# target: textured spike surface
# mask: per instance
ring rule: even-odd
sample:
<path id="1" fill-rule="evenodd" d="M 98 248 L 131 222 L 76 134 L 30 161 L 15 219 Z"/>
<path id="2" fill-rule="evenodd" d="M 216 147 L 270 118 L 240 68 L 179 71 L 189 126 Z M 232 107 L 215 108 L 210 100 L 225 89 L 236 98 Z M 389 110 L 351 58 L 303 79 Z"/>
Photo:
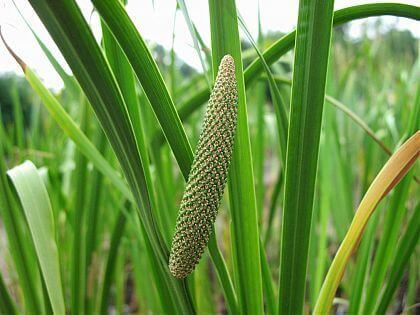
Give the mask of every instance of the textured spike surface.
<path id="1" fill-rule="evenodd" d="M 203 124 L 203 129 L 199 139 L 196 152 L 180 207 L 169 260 L 169 267 L 172 274 L 177 278 L 183 278 L 189 275 L 194 269 L 203 253 L 209 239 L 216 217 L 226 183 L 232 153 L 237 122 L 237 90 L 234 60 L 230 55 L 225 55 L 221 61 L 213 90 L 210 97 Z"/>

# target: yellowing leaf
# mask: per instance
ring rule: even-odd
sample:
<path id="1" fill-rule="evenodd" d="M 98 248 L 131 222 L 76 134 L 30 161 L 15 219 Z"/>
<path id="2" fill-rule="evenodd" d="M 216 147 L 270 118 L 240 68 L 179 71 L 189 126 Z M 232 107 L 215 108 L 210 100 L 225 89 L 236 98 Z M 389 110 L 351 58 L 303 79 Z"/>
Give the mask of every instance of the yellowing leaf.
<path id="1" fill-rule="evenodd" d="M 409 139 L 393 154 L 372 183 L 361 202 L 348 231 L 333 261 L 323 285 L 314 310 L 314 314 L 328 314 L 332 304 L 334 296 L 345 270 L 350 257 L 357 246 L 369 219 L 379 203 L 388 193 L 392 188 L 396 186 L 399 182 L 409 170 L 419 156 L 420 146 L 420 131 L 418 131 Z"/>

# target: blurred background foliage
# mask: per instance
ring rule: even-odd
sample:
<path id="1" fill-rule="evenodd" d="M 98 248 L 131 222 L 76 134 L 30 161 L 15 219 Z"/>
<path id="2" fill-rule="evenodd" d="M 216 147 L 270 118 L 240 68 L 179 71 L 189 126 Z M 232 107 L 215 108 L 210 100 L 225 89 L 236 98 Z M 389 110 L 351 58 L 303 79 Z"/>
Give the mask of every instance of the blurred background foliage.
<path id="1" fill-rule="evenodd" d="M 97 208 L 95 224 L 91 255 L 87 263 L 87 309 L 94 310 L 98 302 L 115 229 L 121 226 L 120 209 L 129 210 L 121 194 L 86 160 L 81 159 L 74 145 L 55 123 L 24 79 L 17 74 L 0 74 L 0 110 L 1 114 L 0 139 L 8 169 L 28 159 L 46 170 L 44 178 L 53 207 L 56 222 L 61 266 L 69 266 L 75 209 L 80 206 Z M 376 25 L 366 24 L 361 36 L 352 38 L 346 26 L 335 28 L 327 84 L 327 94 L 337 99 L 364 121 L 387 147 L 394 151 L 411 120 L 415 102 L 419 102 L 419 86 L 420 64 L 418 56 L 419 40 L 408 31 L 384 29 L 379 18 Z M 354 210 L 370 183 L 388 158 L 387 154 L 357 125 L 343 112 L 327 103 L 324 108 L 324 117 L 315 210 L 312 230 L 309 272 L 310 276 L 307 293 L 308 306 L 314 304 L 328 266 L 351 221 Z M 273 281 L 278 280 L 280 215 L 282 202 L 282 186 L 275 115 L 266 78 L 263 74 L 258 82 L 247 88 L 247 103 L 261 232 Z M 118 250 L 113 267 L 109 304 L 118 313 L 150 311 L 157 313 L 162 312 L 147 263 L 141 255 L 145 245 L 132 224 L 128 224 L 117 241 Z M 353 307 L 363 314 L 363 300 L 371 286 L 376 253 L 383 233 L 393 224 L 398 224 L 399 236 L 418 201 L 419 189 L 417 184 L 411 184 L 405 203 L 406 209 L 400 221 L 389 221 L 391 197 L 381 204 L 362 239 L 360 251 L 352 260 L 338 293 L 344 299 L 336 303 L 337 310 L 348 310 L 348 301 L 357 301 Z M 171 237 L 184 182 L 166 143 L 161 148 L 156 140 L 157 121 L 149 106 L 141 106 L 144 128 L 153 161 L 152 176 L 157 188 L 157 206 L 167 209 L 171 229 L 166 234 Z M 153 54 L 177 106 L 207 84 L 204 75 L 159 45 L 152 45 Z M 62 105 L 96 146 L 117 169 L 118 164 L 106 141 L 93 112 L 84 105 L 83 97 L 76 99 L 65 90 L 53 91 Z M 226 311 L 221 291 L 208 257 L 199 264 L 195 279 L 197 309 L 203 314 Z M 419 273 L 420 253 L 417 246 L 391 306 L 392 312 L 398 313 L 408 306 L 419 303 Z M 14 268 L 6 245 L 3 228 L 0 224 L 0 270 L 15 300 L 20 301 L 21 293 Z M 289 104 L 290 86 L 286 81 L 291 79 L 294 52 L 289 52 L 271 67 L 285 102 Z M 217 221 L 218 238 L 230 269 L 228 218 L 225 201 Z M 183 125 L 194 148 L 197 141 L 203 116 L 203 108 L 189 116 Z M 257 56 L 251 44 L 243 39 L 242 45 L 245 68 Z M 262 51 L 283 35 L 276 33 L 263 34 L 258 42 Z M 390 241 L 391 253 L 385 267 L 390 268 L 398 237 Z M 141 105 L 148 101 L 139 86 L 136 93 Z M 62 269 L 63 283 L 69 283 L 68 274 Z M 384 282 L 385 276 L 381 276 L 379 281 Z"/>

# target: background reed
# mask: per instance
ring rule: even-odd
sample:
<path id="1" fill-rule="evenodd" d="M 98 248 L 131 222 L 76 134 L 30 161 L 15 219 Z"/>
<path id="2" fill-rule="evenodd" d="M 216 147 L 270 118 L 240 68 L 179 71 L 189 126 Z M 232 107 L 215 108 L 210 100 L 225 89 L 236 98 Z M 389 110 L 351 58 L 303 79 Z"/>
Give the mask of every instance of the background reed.
<path id="1" fill-rule="evenodd" d="M 29 0 L 73 72 L 69 75 L 34 31 L 33 35 L 65 85 L 60 93 L 50 92 L 25 60 L 20 60 L 25 78 L 4 79 L 0 89 L 0 194 L 1 242 L 0 313 L 55 314 L 137 313 L 142 314 L 219 314 L 298 314 L 312 312 L 315 307 L 323 312 L 362 314 L 408 311 L 414 314 L 418 296 L 418 240 L 420 235 L 417 167 L 420 111 L 418 40 L 405 32 L 390 30 L 372 39 L 364 35 L 356 42 L 346 38 L 345 23 L 370 16 L 390 15 L 420 20 L 420 8 L 397 3 L 360 5 L 333 12 L 333 1 L 300 1 L 297 31 L 272 37 L 261 32 L 254 41 L 233 0 L 209 0 L 211 41 L 207 48 L 196 29 L 183 0 L 178 0 L 178 9 L 186 22 L 205 73 L 185 74 L 172 48 L 169 59 L 156 57 L 118 0 L 91 0 L 101 19 L 102 38 L 98 42 L 75 1 Z M 205 103 L 209 98 L 220 62 L 227 53 L 234 59 L 238 98 L 238 122 L 227 187 L 208 246 L 194 272 L 182 281 L 172 276 L 168 267 L 170 248 L 180 204 L 203 123 Z M 381 202 L 370 207 L 360 202 L 367 191 L 367 197 Z M 2 29 L 12 54 L 14 41 Z M 395 151 L 402 146 L 405 158 Z"/>

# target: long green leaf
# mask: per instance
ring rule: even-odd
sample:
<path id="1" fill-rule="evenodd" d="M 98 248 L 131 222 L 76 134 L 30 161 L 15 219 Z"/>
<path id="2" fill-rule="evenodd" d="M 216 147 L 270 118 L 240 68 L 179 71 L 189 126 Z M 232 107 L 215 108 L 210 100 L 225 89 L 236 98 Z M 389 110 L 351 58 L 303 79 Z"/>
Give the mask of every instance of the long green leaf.
<path id="1" fill-rule="evenodd" d="M 156 260 L 155 264 L 162 274 L 167 274 L 168 270 L 167 264 L 168 250 L 158 227 L 155 215 L 151 210 L 150 197 L 145 178 L 143 161 L 140 156 L 131 122 L 126 105 L 110 68 L 80 10 L 75 1 L 58 2 L 50 0 L 37 1 L 31 0 L 31 4 L 50 33 L 66 60 L 90 102 L 111 144 L 129 184 L 137 204 L 142 227 L 153 251 L 152 259 Z M 193 312 L 193 308 L 183 282 L 165 277 L 173 295 L 172 301 L 179 311 L 188 314 Z"/>
<path id="2" fill-rule="evenodd" d="M 254 48 L 263 65 L 264 70 L 267 76 L 270 90 L 270 93 L 272 97 L 277 123 L 278 134 L 280 147 L 280 160 L 284 168 L 285 162 L 287 141 L 288 125 L 288 120 L 287 111 L 285 107 L 285 103 L 277 86 L 275 83 L 275 79 L 262 53 L 261 53 L 246 26 L 242 18 L 239 18 L 239 21 L 247 36 Z"/>
<path id="3" fill-rule="evenodd" d="M 387 15 L 403 17 L 416 20 L 420 20 L 420 14 L 418 7 L 399 3 L 374 3 L 354 6 L 341 9 L 334 12 L 333 23 L 334 26 L 338 26 L 354 20 L 362 19 L 375 16 L 382 16 Z M 267 48 L 263 55 L 266 62 L 270 65 L 276 61 L 288 51 L 294 47 L 296 36 L 296 30 L 285 35 Z M 260 58 L 256 58 L 247 68 L 244 73 L 246 82 L 247 84 L 258 77 L 258 76 L 263 70 L 263 65 Z"/>
<path id="4" fill-rule="evenodd" d="M 279 293 L 279 314 L 284 315 L 301 314 L 303 311 L 311 221 L 312 215 L 320 136 L 330 42 L 332 26 L 333 8 L 333 0 L 327 1 L 316 1 L 300 0 L 299 9 L 291 101 L 291 106 L 286 159 L 284 208 L 282 226 L 281 255 Z"/>
<path id="5" fill-rule="evenodd" d="M 140 108 L 138 99 L 136 93 L 136 84 L 133 71 L 125 55 L 105 23 L 102 23 L 104 48 L 106 53 L 107 58 L 114 73 L 127 105 L 128 113 L 132 122 L 137 145 L 142 160 L 144 164 L 144 171 L 145 179 L 150 198 L 151 208 L 157 212 L 157 217 L 159 218 L 166 215 L 156 204 L 154 187 L 152 183 L 149 159 L 147 149 L 145 137 L 142 124 L 140 118 Z M 164 295 L 169 289 L 163 286 L 166 285 L 156 279 L 158 291 L 162 296 L 163 301 L 165 299 Z M 176 310 L 169 308 L 171 307 L 170 303 L 165 303 L 164 308 L 165 306 L 167 312 L 173 312 Z M 152 261 L 151 265 L 154 269 L 156 267 Z M 148 253 L 148 257 L 153 256 L 153 253 Z M 166 232 L 167 226 L 165 230 L 161 229 Z"/>
<path id="6" fill-rule="evenodd" d="M 34 72 L 27 66 L 25 70 L 26 77 L 31 86 L 40 98 L 50 114 L 67 136 L 74 141 L 78 148 L 93 164 L 100 172 L 112 181 L 112 182 L 127 199 L 133 200 L 132 195 L 123 178 L 118 173 L 101 154 L 80 129 L 74 121 L 48 89 L 43 84 Z"/>
<path id="7" fill-rule="evenodd" d="M 14 186 L 21 203 L 28 223 L 42 273 L 46 285 L 53 311 L 57 314 L 65 314 L 65 308 L 63 291 L 60 270 L 53 214 L 47 191 L 35 166 L 29 160 L 7 172 Z"/>
<path id="8" fill-rule="evenodd" d="M 86 253 L 85 255 L 88 280 L 88 286 L 87 313 L 89 314 L 93 312 L 95 296 L 91 296 L 89 293 L 95 289 L 97 282 L 91 281 L 94 274 L 97 263 L 95 254 L 98 252 L 101 238 L 101 227 L 103 223 L 100 219 L 102 214 L 104 213 L 104 201 L 108 200 L 105 182 L 105 177 L 97 168 L 93 168 L 90 173 L 89 183 L 90 189 L 88 189 L 87 203 L 86 205 L 88 213 L 86 215 Z M 99 151 L 103 154 L 107 153 L 108 143 L 106 137 L 102 130 L 98 129 L 95 141 L 95 144 Z M 129 192 L 127 184 L 125 189 Z"/>
<path id="9" fill-rule="evenodd" d="M 271 238 L 274 220 L 277 208 L 277 203 L 279 199 L 280 195 L 280 192 L 283 185 L 284 175 L 284 171 L 280 170 L 277 176 L 276 182 L 274 187 L 272 193 L 270 200 L 270 206 L 269 210 L 267 226 L 266 231 L 264 237 L 264 241 L 263 243 L 266 247 Z"/>
<path id="10" fill-rule="evenodd" d="M 10 151 L 12 146 L 12 144 L 9 137 L 7 136 L 6 131 L 6 127 L 4 123 L 3 123 L 1 124 L 0 125 L 0 140 L 2 144 L 2 151 L 1 153 L 3 154 Z M 0 102 L 0 121 L 3 122 L 4 120 L 2 110 L 2 105 Z"/>
<path id="11" fill-rule="evenodd" d="M 263 56 L 241 17 L 239 17 L 238 21 L 261 60 L 262 60 L 267 77 L 271 94 L 276 117 L 279 140 L 279 148 L 281 165 L 284 167 L 285 163 L 288 119 L 284 102 L 280 94 L 280 92 L 275 82 L 274 77 L 269 67 L 265 61 Z M 268 313 L 273 314 L 277 308 L 277 304 L 275 300 L 272 278 L 262 241 L 260 241 L 260 254 L 263 282 L 263 289 L 265 297 L 265 302 Z M 264 151 L 263 140 L 260 136 L 257 141 L 261 151 L 256 153 L 263 155 Z M 271 220 L 268 221 L 269 226 L 267 230 L 270 233 L 271 226 L 275 207 L 275 201 L 271 208 Z M 263 110 L 264 102 L 258 106 L 257 115 L 264 114 Z M 257 123 L 262 124 L 256 128 L 263 129 L 262 122 L 260 121 Z M 258 209 L 260 216 L 263 209 L 261 205 L 261 209 Z M 278 194 L 279 189 L 273 192 Z M 261 172 L 263 172 L 262 164 L 261 167 Z M 265 94 L 265 89 L 261 91 Z M 257 157 L 254 153 L 252 157 Z M 260 235 L 260 240 L 262 239 Z"/>
<path id="12" fill-rule="evenodd" d="M 202 56 L 200 47 L 199 42 L 199 38 L 197 30 L 189 15 L 188 10 L 186 4 L 184 0 L 177 0 L 178 5 L 184 16 L 185 21 L 187 24 L 190 34 L 192 38 L 194 47 L 196 51 L 198 57 L 199 57 L 203 72 L 209 87 L 210 89 L 210 80 L 208 76 L 208 73 L 206 65 Z"/>
<path id="13" fill-rule="evenodd" d="M 118 2 L 113 0 L 107 1 L 97 1 L 92 1 L 111 31 L 112 31 L 126 55 L 144 90 L 151 104 L 171 148 L 176 158 L 178 164 L 185 179 L 188 177 L 189 172 L 193 159 L 193 153 L 173 103 L 171 99 L 158 69 L 150 53 L 141 36 L 128 16 L 124 9 Z M 228 275 L 223 264 L 217 264 L 216 268 L 223 286 L 227 292 L 232 291 Z M 218 248 L 213 246 L 209 248 L 213 261 L 222 261 L 217 257 L 221 254 L 215 250 Z M 230 301 L 231 306 L 235 304 L 235 301 Z"/>
<path id="14" fill-rule="evenodd" d="M 21 102 L 17 84 L 15 80 L 14 82 L 10 92 L 11 94 L 12 103 L 13 107 L 13 113 L 15 125 L 15 129 L 16 145 L 17 145 L 19 149 L 23 150 L 25 142 L 23 114 Z"/>
<path id="15" fill-rule="evenodd" d="M 218 269 L 217 275 L 222 285 L 222 289 L 226 300 L 228 310 L 232 314 L 236 314 L 239 312 L 236 293 L 233 287 L 232 281 L 228 273 L 224 259 L 218 247 L 216 242 L 217 242 L 215 237 L 211 237 L 208 244 L 209 250 L 211 254 L 211 258 L 215 266 L 223 266 L 221 267 L 217 267 Z M 215 235 L 215 231 L 213 231 L 212 235 Z"/>
<path id="16" fill-rule="evenodd" d="M 338 10 L 334 12 L 333 26 L 338 26 L 354 20 L 377 16 L 388 15 L 408 18 L 415 20 L 420 20 L 420 12 L 416 6 L 397 3 L 376 3 L 372 4 L 358 5 Z M 278 40 L 265 50 L 263 54 L 265 60 L 268 65 L 272 64 L 294 47 L 296 35 L 296 31 L 292 31 Z M 204 103 L 209 99 L 210 92 L 207 88 L 202 88 L 180 105 L 178 112 L 181 119 L 184 120 Z M 244 76 L 246 85 L 250 85 L 253 81 L 257 79 L 264 70 L 264 66 L 261 58 L 257 57 L 244 71 Z"/>
<path id="17" fill-rule="evenodd" d="M 70 90 L 73 95 L 76 96 L 80 89 L 75 79 L 70 75 L 66 73 L 66 72 L 51 52 L 45 44 L 34 30 L 27 20 L 23 15 L 21 11 L 16 4 L 15 0 L 12 0 L 13 3 L 22 19 L 30 30 L 33 35 L 47 58 L 54 69 L 63 81 L 65 87 Z"/>
<path id="18" fill-rule="evenodd" d="M 85 253 L 86 249 L 86 211 L 87 213 L 86 194 L 87 191 L 85 186 L 88 182 L 88 168 L 87 170 L 88 161 L 85 155 L 79 151 L 75 151 L 75 171 L 73 176 L 73 180 L 75 188 L 74 192 L 73 213 L 73 241 L 72 252 L 71 275 L 71 290 L 72 294 L 71 305 L 71 311 L 75 314 L 86 314 L 85 302 L 87 270 Z M 88 108 L 85 100 L 82 100 L 79 108 L 80 126 L 82 132 L 87 132 L 88 120 Z"/>
<path id="19" fill-rule="evenodd" d="M 258 225 L 258 217 L 254 187 L 254 181 L 248 127 L 248 123 L 241 51 L 235 0 L 221 1 L 209 0 L 212 46 L 213 69 L 217 69 L 220 62 L 224 55 L 230 54 L 235 61 L 238 92 L 238 123 L 234 150 L 230 172 L 229 184 L 232 224 L 232 240 L 235 251 L 234 262 L 234 267 L 236 278 L 239 304 L 241 313 L 259 314 L 263 312 L 263 302 L 261 270 L 259 242 Z"/>
<path id="20" fill-rule="evenodd" d="M 93 3 L 103 19 L 119 43 L 126 55 L 137 76 L 150 102 L 157 117 L 161 127 L 170 145 L 184 175 L 188 176 L 189 170 L 192 160 L 191 148 L 175 107 L 155 62 L 143 39 L 121 4 L 115 0 L 102 1 L 92 0 Z"/>
<path id="21" fill-rule="evenodd" d="M 109 295 L 111 290 L 111 281 L 115 270 L 115 266 L 118 255 L 118 251 L 121 240 L 124 233 L 126 222 L 126 216 L 128 215 L 121 211 L 116 220 L 112 234 L 111 242 L 105 269 L 105 273 L 102 287 L 101 298 L 99 303 L 100 307 L 99 314 L 107 314 L 108 312 L 107 308 L 108 304 Z"/>
<path id="22" fill-rule="evenodd" d="M 363 129 L 368 136 L 379 145 L 384 152 L 389 155 L 392 155 L 392 151 L 388 147 L 375 133 L 367 124 L 363 119 L 354 112 L 347 106 L 335 98 L 327 94 L 325 97 L 326 102 L 335 107 L 344 113 L 348 117 L 356 123 L 359 127 Z M 274 80 L 278 82 L 290 85 L 293 83 L 288 79 L 283 77 L 274 76 Z"/>
<path id="23" fill-rule="evenodd" d="M 265 296 L 265 300 L 266 312 L 269 314 L 275 314 L 277 306 L 276 297 L 273 281 L 273 278 L 269 266 L 266 253 L 262 241 L 260 243 L 260 255 L 262 274 L 263 287 L 263 291 Z"/>

